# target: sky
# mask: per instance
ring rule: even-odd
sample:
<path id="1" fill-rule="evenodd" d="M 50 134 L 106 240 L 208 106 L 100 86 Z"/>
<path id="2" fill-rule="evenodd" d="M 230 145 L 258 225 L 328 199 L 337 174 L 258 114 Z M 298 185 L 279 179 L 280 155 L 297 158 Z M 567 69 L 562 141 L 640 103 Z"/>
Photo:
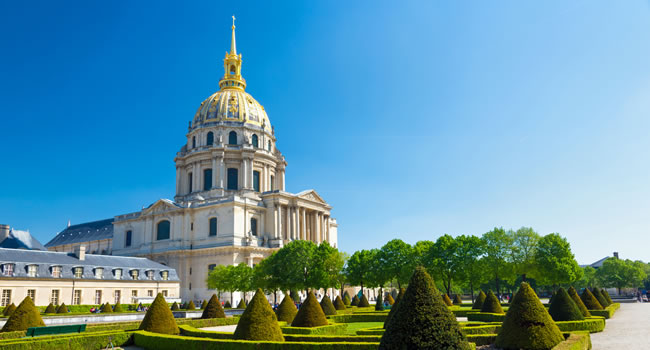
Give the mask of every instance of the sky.
<path id="1" fill-rule="evenodd" d="M 218 89 L 225 53 L 230 47 L 231 15 L 237 16 L 237 51 L 243 55 L 242 73 L 248 84 L 247 91 L 264 106 L 277 135 L 278 146 L 288 161 L 285 186 L 291 193 L 313 188 L 333 207 L 332 216 L 338 220 L 339 247 L 346 252 L 378 247 L 394 237 L 412 243 L 445 235 L 482 234 L 496 227 L 531 227 L 543 235 L 557 231 L 568 239 L 579 263 L 590 263 L 618 251 L 622 258 L 650 260 L 650 59 L 650 1 L 477 1 L 183 1 L 112 1 L 4 1 L 0 5 L 0 223 L 29 231 L 44 244 L 67 225 L 102 219 L 137 211 L 160 198 L 173 198 L 175 189 L 174 155 L 184 143 L 187 126 L 201 102 Z"/>

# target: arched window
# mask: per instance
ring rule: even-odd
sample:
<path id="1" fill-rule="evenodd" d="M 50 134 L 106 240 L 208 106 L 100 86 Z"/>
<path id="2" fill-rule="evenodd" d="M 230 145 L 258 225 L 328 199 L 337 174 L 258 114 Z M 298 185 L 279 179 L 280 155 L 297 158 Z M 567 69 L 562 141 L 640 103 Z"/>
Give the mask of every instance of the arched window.
<path id="1" fill-rule="evenodd" d="M 236 69 L 235 65 L 231 65 L 230 68 L 230 74 L 232 75 L 236 74 Z"/>
<path id="2" fill-rule="evenodd" d="M 229 134 L 229 144 L 232 145 L 237 145 L 237 133 L 235 131 L 231 131 Z"/>
<path id="3" fill-rule="evenodd" d="M 271 149 L 272 145 L 270 139 L 267 143 L 267 148 L 270 153 Z"/>
<path id="4" fill-rule="evenodd" d="M 207 137 L 206 144 L 210 146 L 213 145 L 214 141 L 214 133 L 212 132 L 208 132 Z"/>
<path id="5" fill-rule="evenodd" d="M 252 137 L 252 143 L 253 147 L 257 148 L 259 147 L 258 136 L 255 134 L 253 134 Z"/>
<path id="6" fill-rule="evenodd" d="M 256 192 L 260 192 L 260 172 L 258 171 L 253 171 L 253 187 Z"/>
<path id="7" fill-rule="evenodd" d="M 250 223 L 251 231 L 252 235 L 257 236 L 257 219 L 255 218 L 251 218 Z"/>
<path id="8" fill-rule="evenodd" d="M 204 184 L 203 189 L 205 191 L 211 190 L 212 186 L 212 169 L 204 169 L 203 173 L 204 178 L 204 182 L 202 183 Z"/>
<path id="9" fill-rule="evenodd" d="M 238 169 L 234 168 L 229 168 L 227 171 L 227 189 L 230 190 L 237 190 L 238 188 Z"/>
<path id="10" fill-rule="evenodd" d="M 217 234 L 217 218 L 210 218 L 209 221 L 209 236 L 216 236 Z"/>
<path id="11" fill-rule="evenodd" d="M 192 148 L 196 148 L 196 138 L 197 137 L 193 136 L 192 141 Z"/>
<path id="12" fill-rule="evenodd" d="M 162 220 L 164 221 L 160 221 L 157 225 L 156 239 L 159 240 L 169 239 L 170 237 L 170 222 L 167 220 Z"/>
<path id="13" fill-rule="evenodd" d="M 190 172 L 188 174 L 188 193 L 191 193 L 193 190 L 193 174 L 194 173 Z"/>

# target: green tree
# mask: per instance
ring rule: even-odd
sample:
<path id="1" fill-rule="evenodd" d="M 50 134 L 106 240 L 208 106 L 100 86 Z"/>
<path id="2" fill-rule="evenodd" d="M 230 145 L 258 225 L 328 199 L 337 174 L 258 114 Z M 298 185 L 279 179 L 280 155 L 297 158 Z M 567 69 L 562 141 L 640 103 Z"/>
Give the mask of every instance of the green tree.
<path id="1" fill-rule="evenodd" d="M 309 282 L 310 285 L 315 288 L 321 288 L 340 287 L 340 274 L 345 263 L 344 256 L 339 252 L 337 248 L 330 246 L 328 242 L 322 242 L 316 249 L 314 253 L 311 278 Z"/>
<path id="2" fill-rule="evenodd" d="M 385 244 L 379 251 L 378 258 L 387 270 L 386 272 L 391 278 L 396 280 L 399 288 L 410 279 L 414 266 L 413 248 L 408 244 L 399 239 L 393 239 Z"/>
<path id="3" fill-rule="evenodd" d="M 490 276 L 494 278 L 497 294 L 500 294 L 500 281 L 508 279 L 512 276 L 512 266 L 510 262 L 512 242 L 512 237 L 502 228 L 495 228 L 491 231 L 483 234 L 482 239 L 485 245 L 485 261 L 489 271 Z"/>
<path id="4" fill-rule="evenodd" d="M 592 288 L 599 284 L 597 281 L 596 269 L 590 266 L 582 267 L 582 276 L 579 280 L 574 283 L 576 288 Z"/>
<path id="5" fill-rule="evenodd" d="M 470 290 L 472 298 L 472 304 L 474 301 L 474 288 L 479 286 L 486 280 L 487 270 L 487 266 L 485 262 L 485 258 L 482 258 L 485 252 L 485 241 L 478 237 L 469 235 L 461 235 L 455 238 L 458 245 L 458 257 L 461 262 L 461 267 L 459 271 L 459 277 L 466 285 Z"/>
<path id="6" fill-rule="evenodd" d="M 360 251 L 356 251 L 349 259 L 345 267 L 345 274 L 347 281 L 353 285 L 359 285 L 361 289 L 362 294 L 365 287 L 369 281 L 372 267 L 372 264 L 376 262 L 376 250 L 371 251 L 369 250 L 362 250 Z"/>
<path id="7" fill-rule="evenodd" d="M 447 234 L 439 237 L 430 249 L 426 254 L 426 266 L 432 275 L 439 276 L 442 283 L 448 296 L 450 295 L 452 282 L 456 279 L 460 279 L 459 275 L 462 268 L 463 260 L 458 253 L 459 249 L 459 245 L 453 237 Z"/>
<path id="8" fill-rule="evenodd" d="M 615 258 L 609 258 L 604 261 L 602 266 L 596 272 L 597 277 L 605 287 L 616 287 L 620 295 L 620 288 L 632 287 L 635 288 L 641 286 L 643 281 L 647 276 L 642 267 L 629 260 L 623 260 Z"/>
<path id="9" fill-rule="evenodd" d="M 246 299 L 246 293 L 254 289 L 253 286 L 253 268 L 243 262 L 234 266 L 232 271 L 234 284 L 233 286 L 235 291 L 238 291 L 244 293 L 244 302 Z"/>
<path id="10" fill-rule="evenodd" d="M 314 242 L 303 240 L 296 240 L 291 242 L 276 252 L 272 272 L 276 278 L 282 282 L 282 290 L 307 290 L 310 288 L 319 288 L 313 283 L 319 279 L 313 277 L 315 265 L 314 263 L 317 246 Z"/>
<path id="11" fill-rule="evenodd" d="M 515 274 L 520 275 L 525 283 L 528 276 L 535 274 L 536 268 L 535 260 L 534 258 L 538 243 L 541 237 L 531 228 L 527 227 L 523 227 L 511 233 L 513 246 L 511 252 L 512 256 L 511 257 Z"/>
<path id="12" fill-rule="evenodd" d="M 283 284 L 277 273 L 274 273 L 274 267 L 277 263 L 276 254 L 275 252 L 261 261 L 253 267 L 251 285 L 252 289 L 261 289 L 268 294 L 274 294 L 274 303 L 277 303 L 277 291 L 282 288 Z"/>
<path id="13" fill-rule="evenodd" d="M 233 293 L 236 289 L 234 279 L 234 265 L 219 265 L 209 271 L 207 279 L 207 285 L 209 289 L 215 289 L 219 291 L 219 296 L 221 291 L 230 292 L 230 304 L 233 304 Z"/>
<path id="14" fill-rule="evenodd" d="M 582 276 L 582 270 L 575 259 L 568 241 L 555 232 L 542 237 L 539 241 L 535 255 L 535 263 L 540 266 L 538 280 L 541 280 L 543 284 L 551 285 L 555 288 L 558 284 L 569 284 L 579 280 Z"/>

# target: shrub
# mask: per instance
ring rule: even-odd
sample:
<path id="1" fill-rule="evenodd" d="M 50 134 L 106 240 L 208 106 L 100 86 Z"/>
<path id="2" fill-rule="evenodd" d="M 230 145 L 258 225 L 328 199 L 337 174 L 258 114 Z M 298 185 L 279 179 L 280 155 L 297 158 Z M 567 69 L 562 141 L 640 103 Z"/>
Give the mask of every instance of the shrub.
<path id="1" fill-rule="evenodd" d="M 482 291 L 478 294 L 472 307 L 472 309 L 476 309 L 481 310 L 484 302 L 486 298 L 486 294 Z"/>
<path id="2" fill-rule="evenodd" d="M 453 303 L 455 305 L 462 305 L 462 297 L 461 299 L 460 295 L 456 294 L 454 298 Z"/>
<path id="3" fill-rule="evenodd" d="M 38 310 L 29 296 L 28 296 L 18 306 L 6 322 L 1 331 L 2 332 L 24 331 L 31 327 L 40 327 L 45 326 Z"/>
<path id="4" fill-rule="evenodd" d="M 119 302 L 114 305 L 113 312 L 118 313 L 124 312 L 121 304 Z"/>
<path id="5" fill-rule="evenodd" d="M 230 308 L 232 307 L 230 303 L 230 301 L 226 301 L 224 305 L 225 308 Z"/>
<path id="6" fill-rule="evenodd" d="M 355 295 L 352 300 L 351 302 L 351 306 L 358 306 L 358 305 L 360 301 L 357 295 Z"/>
<path id="7" fill-rule="evenodd" d="M 346 308 L 346 307 L 343 301 L 340 296 L 337 296 L 333 304 L 337 311 L 338 310 L 345 310 Z"/>
<path id="8" fill-rule="evenodd" d="M 307 297 L 301 306 L 291 324 L 292 327 L 314 327 L 327 325 L 328 323 L 324 313 L 317 300 L 312 291 L 310 291 Z"/>
<path id="9" fill-rule="evenodd" d="M 453 306 L 453 304 L 451 300 L 447 294 L 445 293 L 443 293 L 441 297 L 445 305 L 449 306 Z"/>
<path id="10" fill-rule="evenodd" d="M 243 298 L 242 298 L 239 303 L 237 307 L 237 309 L 246 309 L 247 306 Z"/>
<path id="11" fill-rule="evenodd" d="M 569 296 L 570 296 L 584 317 L 590 317 L 592 316 L 588 309 L 587 308 L 578 294 L 576 290 L 573 286 L 571 286 L 568 291 Z"/>
<path id="12" fill-rule="evenodd" d="M 387 293 L 386 301 L 392 306 L 395 302 L 395 301 L 391 293 Z"/>
<path id="13" fill-rule="evenodd" d="M 360 307 L 369 307 L 370 305 L 366 296 L 364 295 L 366 294 L 362 294 L 362 296 L 357 306 Z"/>
<path id="14" fill-rule="evenodd" d="M 51 314 L 56 313 L 56 308 L 51 302 L 46 308 L 44 312 L 46 314 Z"/>
<path id="15" fill-rule="evenodd" d="M 16 309 L 16 307 L 14 303 L 11 303 L 10 305 L 6 307 L 3 311 L 3 315 L 9 317 Z"/>
<path id="16" fill-rule="evenodd" d="M 187 304 L 186 309 L 187 310 L 194 310 L 196 309 L 195 305 L 191 299 Z"/>
<path id="17" fill-rule="evenodd" d="M 64 302 L 57 308 L 56 313 L 59 314 L 67 314 L 68 312 L 68 310 Z"/>
<path id="18" fill-rule="evenodd" d="M 278 321 L 283 321 L 289 324 L 292 322 L 295 316 L 298 311 L 296 307 L 292 298 L 288 295 L 286 295 L 278 307 L 276 311 L 276 316 Z"/>
<path id="19" fill-rule="evenodd" d="M 112 307 L 111 307 L 110 303 L 107 302 L 102 306 L 101 311 L 103 313 L 112 313 L 113 311 Z"/>
<path id="20" fill-rule="evenodd" d="M 397 309 L 402 297 L 405 292 L 405 288 L 400 288 L 399 294 L 398 294 L 396 299 L 388 314 L 384 323 L 384 328 L 385 328 L 389 321 L 395 313 Z"/>
<path id="21" fill-rule="evenodd" d="M 556 293 L 554 298 L 548 310 L 549 314 L 550 314 L 554 321 L 572 321 L 583 320 L 584 317 L 578 306 L 575 303 L 569 295 L 563 288 L 559 288 Z"/>
<path id="22" fill-rule="evenodd" d="M 170 334 L 179 334 L 180 332 L 173 315 L 161 293 L 158 293 L 155 299 L 149 308 L 139 327 L 140 330 L 143 330 L 157 333 Z"/>
<path id="23" fill-rule="evenodd" d="M 201 303 L 201 308 L 203 311 L 206 307 L 208 302 L 206 301 L 208 300 L 203 300 L 202 305 Z"/>
<path id="24" fill-rule="evenodd" d="M 422 266 L 416 268 L 410 280 L 405 293 L 399 302 L 394 315 L 388 320 L 384 334 L 381 339 L 379 349 L 470 349 L 470 346 L 461 330 L 455 317 L 443 302 L 433 280 Z"/>
<path id="25" fill-rule="evenodd" d="M 335 315 L 337 314 L 336 309 L 332 303 L 330 298 L 328 297 L 330 296 L 325 295 L 321 300 L 320 305 L 325 315 Z"/>
<path id="26" fill-rule="evenodd" d="M 379 293 L 377 297 L 377 299 L 375 305 L 375 311 L 383 311 L 384 309 L 383 303 L 382 296 L 383 293 Z"/>
<path id="27" fill-rule="evenodd" d="M 585 288 L 581 296 L 581 299 L 588 310 L 601 310 L 604 308 L 603 307 L 596 298 L 591 292 L 588 288 Z"/>
<path id="28" fill-rule="evenodd" d="M 261 289 L 258 289 L 251 301 L 239 320 L 237 327 L 233 335 L 233 339 L 252 340 L 285 341 L 275 314 Z"/>
<path id="29" fill-rule="evenodd" d="M 595 286 L 592 293 L 594 296 L 596 298 L 603 308 L 606 308 L 608 305 L 609 307 L 609 302 L 607 300 L 604 296 L 601 289 L 596 287 Z"/>
<path id="30" fill-rule="evenodd" d="M 226 318 L 225 314 L 220 302 L 215 294 L 213 294 L 210 299 L 206 304 L 204 310 L 202 314 L 201 319 L 219 318 Z"/>
<path id="31" fill-rule="evenodd" d="M 548 305 L 550 305 L 552 303 L 556 296 L 556 291 L 553 291 L 551 297 L 549 298 Z"/>
<path id="32" fill-rule="evenodd" d="M 323 335 L 340 335 L 344 334 L 347 330 L 348 324 L 344 323 L 339 323 L 335 324 L 329 324 L 324 326 L 314 327 L 304 328 L 306 327 L 289 327 L 287 326 L 281 327 L 282 332 L 285 336 L 285 337 L 286 341 L 292 341 L 296 338 L 291 337 L 287 337 L 286 335 L 310 335 L 314 336 Z"/>
<path id="33" fill-rule="evenodd" d="M 300 303 L 300 296 L 298 292 L 294 290 L 290 290 L 290 296 L 295 303 Z"/>
<path id="34" fill-rule="evenodd" d="M 481 311 L 483 313 L 487 313 L 504 314 L 504 313 L 499 301 L 492 291 L 489 291 L 482 306 Z"/>
<path id="35" fill-rule="evenodd" d="M 528 283 L 522 282 L 519 289 L 512 302 L 505 317 L 505 319 L 495 341 L 496 348 L 513 349 L 550 349 L 564 340 L 564 337 L 559 329 L 537 296 Z"/>
<path id="36" fill-rule="evenodd" d="M 601 292 L 603 295 L 607 300 L 610 305 L 614 303 L 606 289 L 601 289 Z"/>
<path id="37" fill-rule="evenodd" d="M 346 306 L 350 306 L 352 301 L 351 300 L 347 291 L 346 291 L 344 295 L 343 301 Z"/>
<path id="38" fill-rule="evenodd" d="M 171 307 L 172 312 L 173 311 L 177 311 L 181 309 L 180 308 L 178 304 L 176 303 L 178 302 L 174 302 Z"/>

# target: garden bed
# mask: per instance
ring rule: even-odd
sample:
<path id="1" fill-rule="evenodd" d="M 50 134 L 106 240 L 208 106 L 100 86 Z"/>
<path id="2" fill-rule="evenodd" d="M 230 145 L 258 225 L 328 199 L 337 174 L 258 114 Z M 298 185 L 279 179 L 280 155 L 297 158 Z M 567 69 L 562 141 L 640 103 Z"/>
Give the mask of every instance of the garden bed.
<path id="1" fill-rule="evenodd" d="M 591 333 L 600 332 L 604 330 L 606 324 L 604 318 L 599 316 L 592 316 L 594 317 L 585 318 L 585 320 L 575 321 L 560 321 L 556 322 L 559 329 L 564 332 L 583 331 L 587 331 Z"/>
<path id="2" fill-rule="evenodd" d="M 113 346 L 122 346 L 131 344 L 132 340 L 132 332 L 127 332 L 120 330 L 115 331 L 67 334 L 52 336 L 42 336 L 38 337 L 0 340 L 0 348 L 4 350 L 48 350 L 71 349 L 82 349 L 95 350 L 104 349 L 112 340 Z"/>
<path id="3" fill-rule="evenodd" d="M 602 310 L 589 310 L 592 316 L 599 316 L 603 317 L 607 319 L 611 318 L 620 307 L 620 303 L 614 303 Z"/>
<path id="4" fill-rule="evenodd" d="M 471 312 L 467 314 L 467 317 L 468 321 L 491 322 L 503 322 L 505 318 L 505 314 L 489 313 L 475 312 Z"/>
<path id="5" fill-rule="evenodd" d="M 315 335 L 341 335 L 345 333 L 347 329 L 347 323 L 335 323 L 324 326 L 314 327 L 296 327 L 286 326 L 281 328 L 283 334 L 300 334 L 304 335 L 308 334 Z"/>

